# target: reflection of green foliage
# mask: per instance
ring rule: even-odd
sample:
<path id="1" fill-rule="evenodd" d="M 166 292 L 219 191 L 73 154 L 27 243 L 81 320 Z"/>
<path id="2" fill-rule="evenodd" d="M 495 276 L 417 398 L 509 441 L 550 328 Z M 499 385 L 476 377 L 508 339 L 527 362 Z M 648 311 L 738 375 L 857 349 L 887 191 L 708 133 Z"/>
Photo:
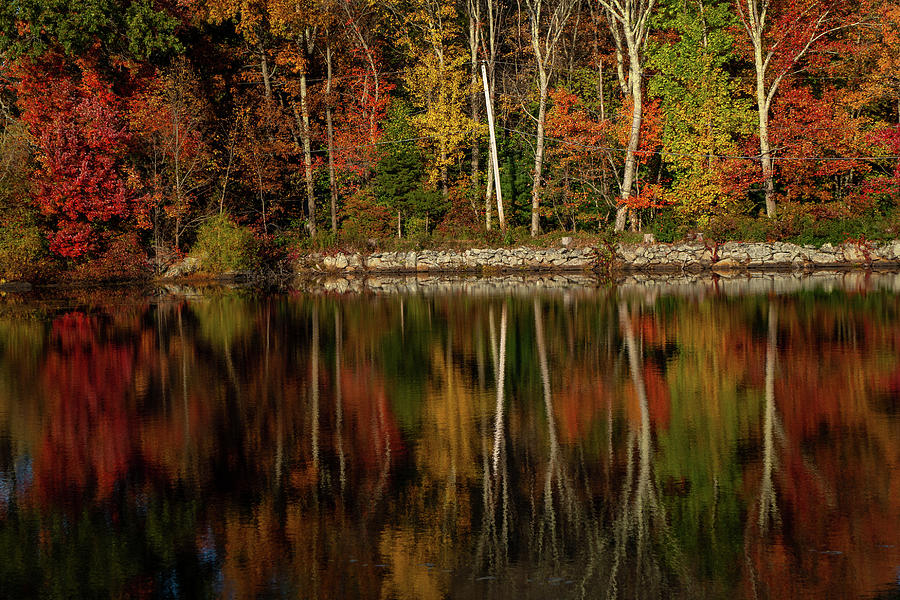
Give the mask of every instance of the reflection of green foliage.
<path id="1" fill-rule="evenodd" d="M 201 337 L 207 341 L 219 351 L 229 349 L 252 332 L 256 321 L 256 304 L 248 302 L 241 294 L 235 292 L 209 296 L 209 300 L 192 303 L 191 310 L 199 322 Z"/>
<path id="2" fill-rule="evenodd" d="M 671 316 L 676 326 L 678 351 L 666 363 L 665 377 L 670 395 L 670 420 L 667 427 L 658 432 L 659 451 L 656 462 L 655 475 L 661 489 L 669 493 L 667 511 L 680 547 L 689 555 L 707 557 L 697 564 L 699 576 L 726 585 L 733 585 L 740 575 L 744 508 L 738 496 L 742 481 L 741 470 L 736 459 L 739 441 L 746 438 L 758 419 L 760 403 L 757 398 L 751 398 L 733 373 L 744 371 L 726 363 L 727 358 L 720 355 L 721 332 L 713 323 L 721 327 L 729 322 L 728 310 L 722 310 L 722 302 L 701 304 L 697 309 L 686 308 L 681 302 Z M 677 490 L 683 486 L 685 497 L 678 497 Z"/>
<path id="3" fill-rule="evenodd" d="M 123 597 L 134 596 L 150 587 L 157 597 L 215 598 L 213 565 L 204 563 L 196 545 L 198 524 L 195 503 L 186 501 L 172 502 L 164 499 L 150 501 L 146 507 L 126 504 L 118 507 L 125 512 L 114 524 L 103 512 L 85 511 L 77 515 L 65 515 L 49 511 L 42 514 L 30 509 L 11 508 L 0 524 L 0 580 L 3 584 L 0 596 L 12 598 L 37 597 L 57 599 Z"/>
<path id="4" fill-rule="evenodd" d="M 373 532 L 410 530 L 406 547 L 384 537 L 399 565 L 433 560 L 468 576 L 448 578 L 447 596 L 472 595 L 457 582 L 485 575 L 579 579 L 590 596 L 602 597 L 613 579 L 621 598 L 656 592 L 659 597 L 726 597 L 741 589 L 748 499 L 757 485 L 755 460 L 748 466 L 741 452 L 758 450 L 762 405 L 759 363 L 767 333 L 767 297 L 666 297 L 629 305 L 648 390 L 652 439 L 648 455 L 640 452 L 632 375 L 618 312 L 618 292 L 568 290 L 538 295 L 550 377 L 551 411 L 544 400 L 535 329 L 534 298 L 527 295 L 310 295 L 258 297 L 241 292 L 211 292 L 203 299 L 144 306 L 143 299 L 112 309 L 92 327 L 49 342 L 47 319 L 16 319 L 9 299 L 0 320 L 0 475 L 13 482 L 11 500 L 0 499 L 0 597 L 101 597 L 214 596 L 219 577 L 258 576 L 260 594 L 294 593 L 328 598 L 328 581 L 347 576 L 340 589 L 366 595 L 384 580 L 347 558 L 375 564 Z M 173 442 L 161 456 L 135 454 L 117 478 L 109 498 L 96 502 L 81 488 L 84 511 L 63 513 L 34 486 L 16 490 L 15 479 L 49 427 L 69 427 L 41 394 L 65 392 L 41 374 L 42 361 L 65 342 L 78 349 L 94 344 L 140 349 L 139 398 L 127 398 L 124 430 L 146 442 Z M 814 344 L 864 360 L 846 371 L 860 386 L 846 401 L 868 407 L 865 393 L 896 372 L 898 303 L 893 295 L 808 292 L 779 297 L 780 385 L 789 383 L 790 367 L 817 359 Z M 823 455 L 872 482 L 889 454 L 890 426 L 879 440 L 862 425 L 848 437 L 792 438 L 811 459 Z M 506 405 L 500 471 L 493 470 L 495 378 L 489 323 L 498 337 L 503 307 L 507 309 Z M 454 435 L 464 448 L 443 478 L 421 458 L 443 452 Z M 341 366 L 348 378 L 339 437 L 335 391 L 336 335 L 341 338 Z M 224 354 L 242 395 L 239 407 L 216 387 Z M 318 403 L 309 395 L 314 323 L 318 323 Z M 259 523 L 259 543 L 231 543 L 247 531 L 246 514 Z M 391 453 L 373 457 L 373 431 L 390 437 Z M 495 533 L 508 514 L 508 546 L 503 548 L 487 522 L 493 513 Z M 466 393 L 433 398 L 450 376 Z M 59 475 L 35 463 L 36 482 Z M 492 514 L 487 482 L 500 486 Z M 451 416 L 433 428 L 435 405 Z M 99 311 L 100 299 L 69 301 Z M 797 409 L 819 408 L 819 398 L 808 397 Z M 391 410 L 371 410 L 385 392 Z M 787 542 L 807 544 L 803 537 L 785 529 Z M 190 428 L 188 444 L 178 445 L 184 422 Z M 319 452 L 316 472 L 309 470 L 314 443 Z M 146 484 L 138 483 L 142 469 L 153 471 Z M 24 419 L 9 406 L 30 408 Z M 657 411 L 668 400 L 668 419 Z M 550 444 L 554 424 L 559 446 Z M 785 436 L 796 436 L 785 419 Z"/>
<path id="5" fill-rule="evenodd" d="M 429 301 L 419 297 L 408 297 L 403 300 L 404 304 L 404 322 L 402 328 L 399 319 L 399 309 L 395 311 L 395 320 L 394 325 L 381 340 L 379 358 L 384 373 L 391 388 L 390 396 L 391 404 L 400 425 L 409 433 L 416 431 L 420 425 L 424 391 L 428 380 L 432 375 L 430 367 L 431 357 L 430 352 L 434 344 L 440 344 L 442 336 L 430 317 L 431 307 Z M 395 308 L 399 308 L 399 302 L 393 302 Z"/>

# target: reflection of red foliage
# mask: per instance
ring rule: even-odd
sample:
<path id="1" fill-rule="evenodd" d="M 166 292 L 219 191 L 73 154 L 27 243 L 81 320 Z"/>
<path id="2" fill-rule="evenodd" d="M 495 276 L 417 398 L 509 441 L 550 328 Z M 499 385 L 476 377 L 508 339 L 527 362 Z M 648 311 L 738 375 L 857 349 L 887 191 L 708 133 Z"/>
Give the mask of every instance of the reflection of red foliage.
<path id="1" fill-rule="evenodd" d="M 401 435 L 388 400 L 383 378 L 366 366 L 354 370 L 346 369 L 341 374 L 342 399 L 346 438 L 353 444 L 352 456 L 358 459 L 363 470 L 369 472 L 382 469 L 389 455 L 395 457 L 402 453 L 403 447 Z"/>
<path id="2" fill-rule="evenodd" d="M 579 369 L 566 374 L 566 385 L 561 388 L 557 398 L 554 403 L 554 407 L 559 428 L 563 441 L 567 443 L 575 442 L 582 438 L 589 433 L 597 419 L 605 419 L 606 410 L 611 401 L 607 387 L 603 383 L 602 377 L 595 373 Z"/>
<path id="3" fill-rule="evenodd" d="M 783 305 L 781 313 L 775 389 L 776 418 L 774 486 L 780 522 L 765 538 L 754 539 L 760 532 L 752 532 L 753 548 L 750 555 L 755 573 L 752 578 L 770 597 L 858 597 L 884 586 L 886 574 L 893 573 L 897 555 L 892 546 L 900 535 L 896 516 L 900 510 L 900 478 L 895 476 L 900 459 L 895 426 L 880 413 L 876 400 L 891 390 L 893 375 L 871 376 L 881 368 L 885 348 L 894 353 L 898 345 L 896 329 L 870 317 L 849 319 L 843 314 L 820 311 L 813 316 Z M 762 466 L 756 473 L 748 472 L 745 480 L 758 482 Z M 757 590 L 748 584 L 745 595 L 759 595 Z M 757 495 L 758 483 L 752 484 L 750 494 Z M 843 337 L 845 331 L 853 331 L 853 336 Z"/>
<path id="4" fill-rule="evenodd" d="M 644 381 L 647 394 L 648 404 L 648 410 L 651 423 L 658 428 L 667 428 L 670 420 L 670 397 L 668 385 L 665 379 L 663 378 L 661 369 L 655 365 L 647 364 L 644 369 Z"/>
<path id="5" fill-rule="evenodd" d="M 35 484 L 39 496 L 45 499 L 59 498 L 74 489 L 85 491 L 96 485 L 96 495 L 102 499 L 110 494 L 117 479 L 124 475 L 135 452 L 136 439 L 132 434 L 126 403 L 134 376 L 136 352 L 134 348 L 97 340 L 98 322 L 96 318 L 80 313 L 70 313 L 53 321 L 52 339 L 56 345 L 48 354 L 43 366 L 43 379 L 47 404 L 43 439 L 35 463 Z"/>

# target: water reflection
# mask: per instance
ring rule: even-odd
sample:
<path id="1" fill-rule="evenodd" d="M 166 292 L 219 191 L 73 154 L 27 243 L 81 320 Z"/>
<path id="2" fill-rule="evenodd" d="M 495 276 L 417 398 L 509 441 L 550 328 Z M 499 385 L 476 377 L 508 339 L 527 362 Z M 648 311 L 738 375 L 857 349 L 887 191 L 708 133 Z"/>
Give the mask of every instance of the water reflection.
<path id="1" fill-rule="evenodd" d="M 383 598 L 847 597 L 897 593 L 900 558 L 900 300 L 889 291 L 731 295 L 631 295 L 585 288 L 563 294 L 259 295 L 222 289 L 193 298 L 152 301 L 124 291 L 54 302 L 6 300 L 0 321 L 0 597 L 376 597 Z"/>

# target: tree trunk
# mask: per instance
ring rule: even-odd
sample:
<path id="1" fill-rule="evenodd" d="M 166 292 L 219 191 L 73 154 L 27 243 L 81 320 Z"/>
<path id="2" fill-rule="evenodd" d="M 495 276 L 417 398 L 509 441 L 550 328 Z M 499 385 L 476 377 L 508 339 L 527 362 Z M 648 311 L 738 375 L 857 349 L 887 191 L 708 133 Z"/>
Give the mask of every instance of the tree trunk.
<path id="1" fill-rule="evenodd" d="M 272 91 L 271 82 L 266 53 L 262 43 L 259 43 L 258 48 L 260 55 L 260 66 L 263 79 L 266 102 L 272 102 Z"/>
<path id="2" fill-rule="evenodd" d="M 441 174 L 442 196 L 445 200 L 449 195 L 449 171 L 447 162 L 448 156 L 446 145 L 446 142 L 442 140 L 441 143 L 440 157 L 441 161 Z"/>
<path id="3" fill-rule="evenodd" d="M 329 40 L 326 45 L 326 63 L 327 69 L 326 102 L 327 147 L 328 159 L 330 200 L 331 218 L 331 226 L 333 235 L 337 233 L 337 200 L 338 192 L 336 187 L 336 183 L 334 161 L 334 143 L 332 113 L 332 64 L 331 45 Z"/>
<path id="4" fill-rule="evenodd" d="M 769 105 L 765 88 L 765 67 L 760 44 L 755 45 L 756 88 L 759 128 L 760 155 L 767 216 L 773 219 L 776 215 L 774 180 L 774 170 L 768 131 L 769 111 Z"/>
<path id="5" fill-rule="evenodd" d="M 621 193 L 622 204 L 617 209 L 615 225 L 615 231 L 619 232 L 624 231 L 628 207 L 627 203 L 630 199 L 637 168 L 636 155 L 640 141 L 640 131 L 642 119 L 642 92 L 641 87 L 642 73 L 637 52 L 630 52 L 630 63 L 629 86 L 633 102 L 632 126 L 629 140 L 626 150 L 626 157 L 623 176 L 623 183 Z"/>
<path id="6" fill-rule="evenodd" d="M 473 205 L 477 207 L 475 203 L 480 194 L 480 150 L 479 141 L 477 133 L 473 131 L 473 137 L 471 151 L 471 178 Z M 478 122 L 478 110 L 477 101 L 478 91 L 472 93 L 471 108 L 471 116 L 473 124 Z M 476 66 L 473 60 L 473 70 L 471 84 L 473 90 L 477 90 L 478 79 L 476 73 Z M 487 231 L 491 229 L 490 213 L 486 211 L 486 218 L 485 223 Z"/>
<path id="7" fill-rule="evenodd" d="M 544 149 L 544 130 L 546 114 L 546 104 L 548 93 L 548 76 L 544 67 L 539 66 L 539 80 L 540 92 L 534 169 L 534 178 L 532 190 L 531 236 L 534 237 L 538 235 L 540 228 L 539 212 L 542 187 L 542 173 Z"/>
<path id="8" fill-rule="evenodd" d="M 301 132 L 301 138 L 304 156 L 304 164 L 307 202 L 307 229 L 310 236 L 314 237 L 316 233 L 315 210 L 315 202 L 312 167 L 311 152 L 311 140 L 309 120 L 309 114 L 307 98 L 307 88 L 306 75 L 304 72 L 300 77 L 301 120 L 300 126 Z"/>
<path id="9" fill-rule="evenodd" d="M 485 222 L 487 230 L 491 230 L 492 212 L 492 199 L 494 180 L 492 169 L 488 168 L 486 171 L 485 204 Z"/>

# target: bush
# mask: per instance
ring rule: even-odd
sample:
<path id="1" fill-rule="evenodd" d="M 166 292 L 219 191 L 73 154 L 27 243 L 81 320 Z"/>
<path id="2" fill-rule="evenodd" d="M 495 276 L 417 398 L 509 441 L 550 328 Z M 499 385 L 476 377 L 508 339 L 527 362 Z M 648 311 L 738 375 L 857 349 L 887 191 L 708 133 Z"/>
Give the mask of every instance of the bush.
<path id="1" fill-rule="evenodd" d="M 247 271 L 259 266 L 258 250 L 259 244 L 251 229 L 236 224 L 226 213 L 210 218 L 199 228 L 196 241 L 191 254 L 200 260 L 203 270 L 212 273 L 221 273 L 237 271 Z"/>
<path id="2" fill-rule="evenodd" d="M 770 223 L 767 218 L 755 218 L 747 215 L 731 214 L 724 214 L 711 217 L 706 225 L 701 231 L 705 238 L 718 242 L 735 241 L 759 242 L 766 241 L 769 237 Z"/>
<path id="3" fill-rule="evenodd" d="M 687 233 L 687 228 L 678 217 L 673 209 L 662 209 L 656 216 L 651 225 L 650 230 L 658 241 L 664 243 L 672 243 L 684 238 Z"/>
<path id="4" fill-rule="evenodd" d="M 0 278 L 11 280 L 29 280 L 39 277 L 45 265 L 47 253 L 45 240 L 33 216 L 24 211 L 11 211 L 0 218 Z"/>
<path id="5" fill-rule="evenodd" d="M 150 264 L 136 234 L 132 233 L 125 233 L 114 237 L 109 237 L 104 245 L 106 249 L 96 257 L 76 265 L 68 273 L 73 280 L 88 282 L 96 282 L 122 280 L 133 280 L 145 278 L 150 274 Z"/>
<path id="6" fill-rule="evenodd" d="M 423 217 L 411 217 L 406 220 L 405 229 L 405 235 L 409 238 L 420 241 L 429 236 L 428 220 Z"/>
<path id="7" fill-rule="evenodd" d="M 394 234 L 396 223 L 396 214 L 383 205 L 377 203 L 371 194 L 361 190 L 352 195 L 345 200 L 343 211 L 347 216 L 340 225 L 340 234 L 342 241 L 353 244 L 364 243 L 370 238 L 379 239 L 386 239 Z"/>

